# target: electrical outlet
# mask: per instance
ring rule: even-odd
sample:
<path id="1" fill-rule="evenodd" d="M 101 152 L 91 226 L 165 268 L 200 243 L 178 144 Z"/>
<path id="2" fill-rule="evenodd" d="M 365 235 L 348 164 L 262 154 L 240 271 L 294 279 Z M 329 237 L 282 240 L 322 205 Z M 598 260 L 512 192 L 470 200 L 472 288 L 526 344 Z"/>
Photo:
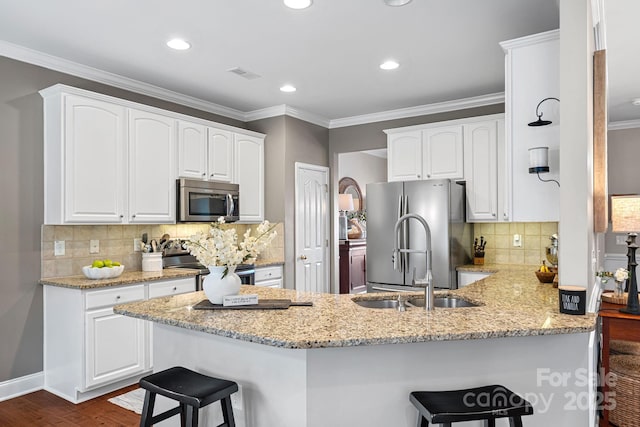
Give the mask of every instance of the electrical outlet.
<path id="1" fill-rule="evenodd" d="M 616 245 L 621 245 L 625 246 L 627 245 L 626 241 L 627 237 L 626 235 L 616 235 Z"/>
<path id="2" fill-rule="evenodd" d="M 238 391 L 232 394 L 231 395 L 231 400 L 232 406 L 234 410 L 239 410 L 239 411 L 243 410 L 243 401 L 242 388 L 239 384 L 238 387 Z"/>
<path id="3" fill-rule="evenodd" d="M 99 240 L 90 240 L 90 244 L 89 251 L 92 255 L 93 254 L 99 253 Z"/>
<path id="4" fill-rule="evenodd" d="M 63 240 L 61 241 L 55 241 L 54 244 L 54 256 L 64 256 L 65 254 L 65 241 Z"/>
<path id="5" fill-rule="evenodd" d="M 522 247 L 522 236 L 519 234 L 514 234 L 513 237 L 513 246 L 516 247 Z"/>
<path id="6" fill-rule="evenodd" d="M 142 239 L 140 238 L 134 238 L 133 248 L 134 252 L 140 252 L 142 249 Z"/>

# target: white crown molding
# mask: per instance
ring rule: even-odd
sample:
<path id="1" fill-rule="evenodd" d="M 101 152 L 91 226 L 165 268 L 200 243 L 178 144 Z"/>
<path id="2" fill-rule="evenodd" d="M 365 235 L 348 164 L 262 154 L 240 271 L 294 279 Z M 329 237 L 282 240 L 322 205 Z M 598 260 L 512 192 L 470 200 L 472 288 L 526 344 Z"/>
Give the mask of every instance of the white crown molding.
<path id="1" fill-rule="evenodd" d="M 165 89 L 146 83 L 87 66 L 4 41 L 0 40 L 0 55 L 31 64 L 116 87 L 171 102 L 238 120 L 244 121 L 245 114 L 237 110 Z"/>
<path id="2" fill-rule="evenodd" d="M 502 92 L 492 94 L 430 104 L 419 106 L 393 110 L 382 112 L 331 120 L 329 127 L 330 129 L 369 123 L 426 115 L 478 107 L 503 103 L 506 95 Z"/>
<path id="3" fill-rule="evenodd" d="M 608 125 L 607 129 L 610 130 L 622 130 L 627 129 L 640 128 L 640 118 L 635 120 L 622 121 L 610 122 Z"/>
<path id="4" fill-rule="evenodd" d="M 13 379 L 0 383 L 0 402 L 30 393 L 35 391 L 42 390 L 44 385 L 44 372 L 40 372 Z"/>
<path id="5" fill-rule="evenodd" d="M 519 47 L 527 46 L 548 41 L 555 40 L 559 39 L 560 35 L 560 30 L 556 29 L 541 33 L 522 37 L 515 39 L 504 41 L 499 43 L 502 48 L 505 52 L 511 49 Z"/>
<path id="6" fill-rule="evenodd" d="M 285 115 L 299 119 L 322 127 L 329 128 L 329 120 L 319 115 L 292 107 L 285 104 L 274 106 L 252 111 L 245 113 L 245 121 L 249 122 L 266 118 L 275 117 Z"/>

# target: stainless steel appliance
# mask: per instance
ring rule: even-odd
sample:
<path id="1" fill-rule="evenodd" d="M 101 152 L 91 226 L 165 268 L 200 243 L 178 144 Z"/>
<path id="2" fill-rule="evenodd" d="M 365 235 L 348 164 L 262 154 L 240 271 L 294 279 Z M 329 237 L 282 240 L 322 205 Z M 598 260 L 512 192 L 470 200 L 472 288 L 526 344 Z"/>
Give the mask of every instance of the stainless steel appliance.
<path id="1" fill-rule="evenodd" d="M 226 222 L 233 222 L 239 220 L 239 185 L 226 183 L 205 181 L 192 180 L 183 178 L 176 181 L 177 222 L 210 222 L 217 221 L 220 216 L 224 217 Z"/>
<path id="2" fill-rule="evenodd" d="M 379 183 L 368 184 L 366 193 L 367 213 L 367 247 L 366 256 L 367 292 L 392 291 L 425 291 L 422 287 L 411 287 L 412 279 L 420 280 L 426 276 L 427 236 L 424 228 L 415 221 L 404 221 L 400 231 L 401 247 L 411 248 L 412 252 L 399 254 L 399 269 L 395 270 L 393 265 L 395 240 L 394 225 L 401 216 L 411 213 L 416 214 L 425 219 L 431 232 L 431 267 L 434 288 L 457 289 L 456 266 L 469 263 L 472 239 L 472 227 L 465 222 L 465 211 L 466 203 L 464 182 L 453 182 L 449 180 L 428 180 L 422 181 Z"/>
<path id="3" fill-rule="evenodd" d="M 199 263 L 196 258 L 183 248 L 181 241 L 177 240 L 172 246 L 164 250 L 163 257 L 163 268 L 169 269 L 180 268 L 184 268 L 198 270 L 196 278 L 196 290 L 202 290 L 202 283 L 205 276 L 209 274 L 207 267 Z M 235 273 L 240 277 L 242 284 L 251 285 L 255 285 L 255 268 L 253 264 L 241 264 L 236 267 Z"/>

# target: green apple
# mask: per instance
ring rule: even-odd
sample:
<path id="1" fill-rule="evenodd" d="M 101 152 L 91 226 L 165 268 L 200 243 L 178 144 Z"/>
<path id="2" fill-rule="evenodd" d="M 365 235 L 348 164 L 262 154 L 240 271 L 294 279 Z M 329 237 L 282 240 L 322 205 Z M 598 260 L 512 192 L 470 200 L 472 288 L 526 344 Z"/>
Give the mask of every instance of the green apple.
<path id="1" fill-rule="evenodd" d="M 92 267 L 97 268 L 101 268 L 105 266 L 104 262 L 101 260 L 94 260 L 92 264 Z"/>
<path id="2" fill-rule="evenodd" d="M 115 267 L 122 265 L 121 264 L 120 262 L 114 261 L 113 260 L 112 265 Z"/>

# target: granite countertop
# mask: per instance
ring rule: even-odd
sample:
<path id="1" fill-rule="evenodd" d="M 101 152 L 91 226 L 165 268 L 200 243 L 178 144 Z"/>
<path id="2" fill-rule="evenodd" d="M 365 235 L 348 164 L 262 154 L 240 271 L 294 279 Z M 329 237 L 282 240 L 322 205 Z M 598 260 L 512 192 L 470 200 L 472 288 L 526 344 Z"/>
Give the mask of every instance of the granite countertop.
<path id="1" fill-rule="evenodd" d="M 134 283 L 164 280 L 186 277 L 193 277 L 198 274 L 197 270 L 185 269 L 166 269 L 157 272 L 129 271 L 125 270 L 120 276 L 116 278 L 96 280 L 87 278 L 83 275 L 49 278 L 44 278 L 39 281 L 39 284 L 79 289 L 87 289 L 117 286 Z M 255 267 L 267 267 L 281 265 L 285 264 L 282 260 L 268 259 L 255 261 Z"/>
<path id="2" fill-rule="evenodd" d="M 166 280 L 187 277 L 194 277 L 198 274 L 197 270 L 185 269 L 165 269 L 161 271 L 154 272 L 136 271 L 129 271 L 125 270 L 118 278 L 102 279 L 95 280 L 87 278 L 83 275 L 41 279 L 39 283 L 43 285 L 47 285 L 78 289 L 89 289 L 123 285 L 144 282 Z"/>
<path id="3" fill-rule="evenodd" d="M 395 294 L 377 294 L 345 295 L 299 292 L 291 290 L 243 286 L 240 293 L 258 294 L 259 298 L 284 298 L 296 301 L 313 301 L 313 307 L 292 307 L 282 310 L 195 310 L 191 307 L 205 298 L 203 291 L 116 306 L 116 313 L 192 330 L 283 348 L 299 349 L 454 340 L 463 340 L 577 333 L 586 333 L 595 329 L 597 314 L 590 313 L 580 316 L 560 314 L 558 307 L 558 291 L 550 284 L 539 283 L 531 266 L 482 266 L 484 271 L 495 272 L 491 276 L 455 291 L 435 291 L 440 295 L 455 295 L 482 305 L 470 308 L 436 308 L 430 313 L 421 308 L 409 308 L 403 312 L 392 309 L 375 309 L 360 307 L 351 299 L 383 299 Z"/>

